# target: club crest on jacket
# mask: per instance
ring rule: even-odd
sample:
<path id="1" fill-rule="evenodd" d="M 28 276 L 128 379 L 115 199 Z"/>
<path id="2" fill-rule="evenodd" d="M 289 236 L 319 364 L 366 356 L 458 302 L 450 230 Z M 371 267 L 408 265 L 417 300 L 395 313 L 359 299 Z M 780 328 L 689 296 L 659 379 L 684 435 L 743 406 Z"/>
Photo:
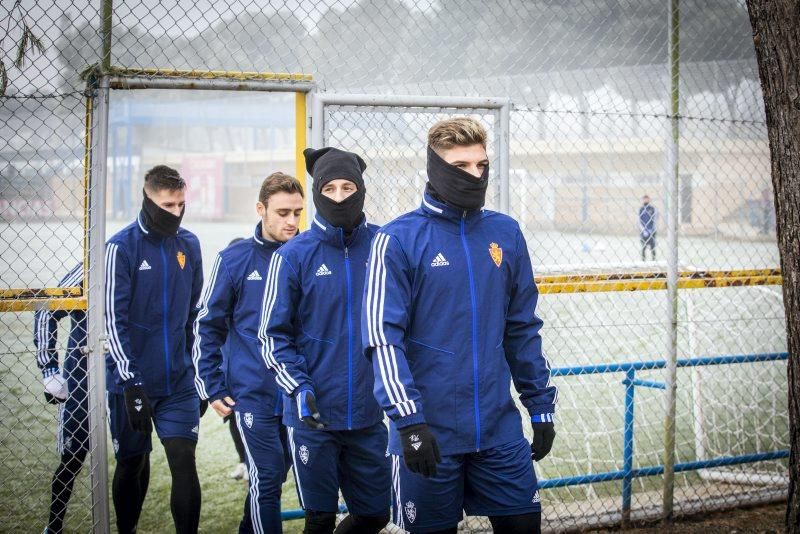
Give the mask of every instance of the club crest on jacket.
<path id="1" fill-rule="evenodd" d="M 413 501 L 408 501 L 405 505 L 404 509 L 407 517 L 408 517 L 409 522 L 413 523 L 416 518 L 416 509 L 415 505 Z"/>
<path id="2" fill-rule="evenodd" d="M 177 258 L 178 263 L 182 270 L 183 268 L 184 270 L 186 259 L 186 257 L 184 253 L 180 251 L 178 251 L 176 256 Z"/>
<path id="3" fill-rule="evenodd" d="M 503 252 L 497 243 L 492 242 L 489 247 L 489 253 L 491 258 L 497 267 L 501 266 L 503 256 Z"/>

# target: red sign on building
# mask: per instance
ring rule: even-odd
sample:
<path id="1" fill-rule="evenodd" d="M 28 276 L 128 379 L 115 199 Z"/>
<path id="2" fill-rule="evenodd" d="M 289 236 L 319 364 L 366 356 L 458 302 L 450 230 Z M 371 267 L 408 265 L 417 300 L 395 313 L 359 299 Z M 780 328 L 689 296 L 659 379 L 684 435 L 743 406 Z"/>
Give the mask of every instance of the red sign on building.
<path id="1" fill-rule="evenodd" d="M 180 174 L 187 183 L 187 204 L 191 209 L 193 218 L 217 219 L 222 218 L 224 205 L 223 190 L 223 174 L 224 162 L 222 156 L 187 155 L 182 159 Z"/>

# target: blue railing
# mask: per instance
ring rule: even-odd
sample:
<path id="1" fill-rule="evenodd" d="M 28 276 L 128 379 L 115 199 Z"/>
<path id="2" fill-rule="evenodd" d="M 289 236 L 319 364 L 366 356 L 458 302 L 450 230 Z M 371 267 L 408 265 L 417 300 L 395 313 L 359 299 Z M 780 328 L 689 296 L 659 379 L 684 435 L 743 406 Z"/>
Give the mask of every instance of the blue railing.
<path id="1" fill-rule="evenodd" d="M 638 468 L 633 468 L 634 448 L 634 393 L 636 387 L 666 389 L 664 382 L 636 379 L 636 371 L 646 371 L 666 368 L 667 364 L 666 360 L 653 360 L 555 368 L 551 370 L 551 377 L 563 377 L 615 373 L 625 373 L 622 383 L 625 387 L 625 409 L 623 431 L 623 469 L 619 470 L 566 477 L 539 480 L 539 487 L 543 489 L 563 487 L 622 480 L 622 512 L 624 518 L 630 514 L 632 491 L 632 482 L 634 478 L 662 475 L 665 467 L 661 465 Z M 788 458 L 789 449 L 758 453 L 715 458 L 675 464 L 674 471 L 681 472 L 725 466 Z M 677 360 L 677 368 L 778 361 L 788 360 L 788 352 L 704 357 Z M 283 520 L 299 519 L 304 517 L 302 510 L 289 510 L 282 512 Z M 342 505 L 340 512 L 345 514 L 346 508 Z"/>

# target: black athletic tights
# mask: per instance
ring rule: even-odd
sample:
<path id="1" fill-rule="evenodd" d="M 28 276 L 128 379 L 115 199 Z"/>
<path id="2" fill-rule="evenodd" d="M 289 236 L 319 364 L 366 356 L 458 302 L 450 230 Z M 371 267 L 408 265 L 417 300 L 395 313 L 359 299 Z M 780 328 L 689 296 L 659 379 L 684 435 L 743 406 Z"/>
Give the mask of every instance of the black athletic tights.
<path id="1" fill-rule="evenodd" d="M 52 480 L 51 489 L 51 500 L 49 517 L 47 530 L 48 534 L 61 534 L 63 527 L 63 523 L 66 510 L 73 489 L 74 481 L 81 469 L 86 456 L 86 450 L 82 449 L 75 454 L 67 452 L 62 455 L 59 465 L 56 469 Z"/>
<path id="2" fill-rule="evenodd" d="M 239 458 L 239 463 L 245 463 L 245 455 L 244 446 L 241 439 L 241 436 L 238 429 L 235 417 L 231 416 L 228 422 L 229 426 L 230 433 L 234 443 L 235 448 Z"/>
<path id="3" fill-rule="evenodd" d="M 162 441 L 164 446 L 172 478 L 172 483 L 170 505 L 177 534 L 194 534 L 198 531 L 201 500 L 201 495 L 195 460 L 195 441 L 179 438 L 170 438 Z M 117 526 L 120 534 L 136 533 L 136 528 L 149 483 L 149 454 L 118 460 L 113 482 L 112 491 L 117 518 Z"/>

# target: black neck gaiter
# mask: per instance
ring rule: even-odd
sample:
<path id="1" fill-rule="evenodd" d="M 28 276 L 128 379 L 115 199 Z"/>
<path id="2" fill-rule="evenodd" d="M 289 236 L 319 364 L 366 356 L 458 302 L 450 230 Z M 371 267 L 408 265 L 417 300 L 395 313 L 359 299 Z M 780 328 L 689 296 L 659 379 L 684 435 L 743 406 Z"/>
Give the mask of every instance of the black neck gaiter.
<path id="1" fill-rule="evenodd" d="M 161 208 L 150 199 L 143 190 L 142 216 L 143 222 L 147 229 L 163 237 L 176 237 L 185 211 L 185 206 L 182 208 L 180 216 L 176 216 L 169 212 Z"/>
<path id="2" fill-rule="evenodd" d="M 346 235 L 350 233 L 362 222 L 364 216 L 363 211 L 365 199 L 365 189 L 361 187 L 343 201 L 338 203 L 330 199 L 315 188 L 313 192 L 313 198 L 316 209 L 325 220 L 334 227 L 342 228 Z"/>
<path id="3" fill-rule="evenodd" d="M 430 188 L 442 201 L 457 209 L 471 211 L 484 206 L 488 182 L 489 165 L 486 166 L 480 178 L 477 178 L 471 174 L 455 166 L 449 164 L 445 161 L 429 146 L 427 150 L 427 172 Z"/>

